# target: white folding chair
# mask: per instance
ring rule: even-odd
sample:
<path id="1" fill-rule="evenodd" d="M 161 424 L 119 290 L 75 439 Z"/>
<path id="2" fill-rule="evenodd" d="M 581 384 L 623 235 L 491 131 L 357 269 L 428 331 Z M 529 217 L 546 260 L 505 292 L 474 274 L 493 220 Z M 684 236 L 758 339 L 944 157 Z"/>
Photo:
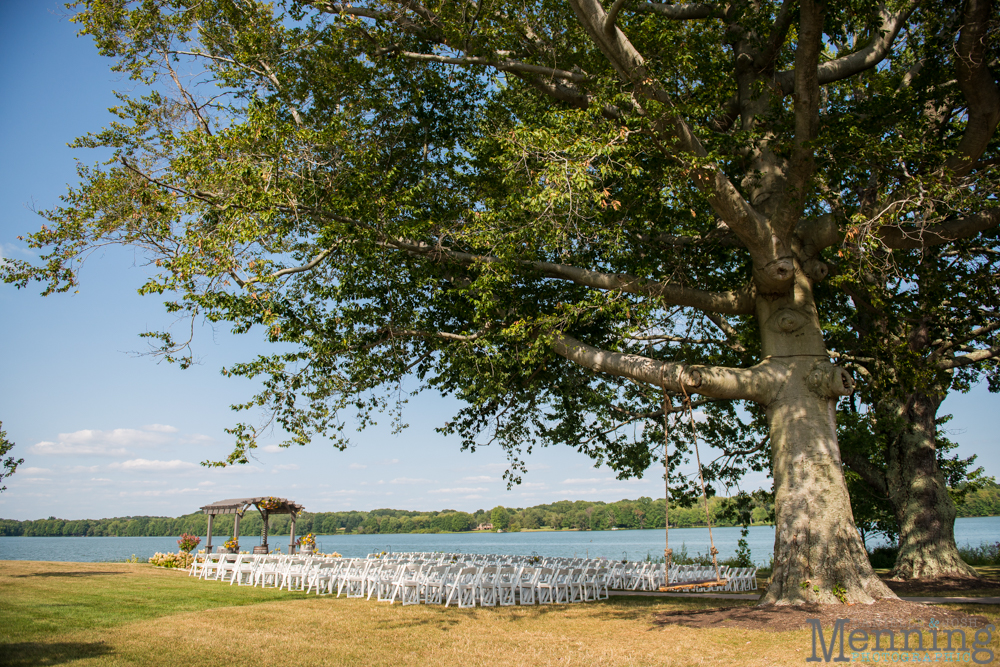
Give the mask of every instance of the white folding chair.
<path id="1" fill-rule="evenodd" d="M 506 566 L 500 568 L 496 579 L 497 601 L 500 606 L 512 606 L 516 604 L 516 591 L 520 581 L 520 569 L 512 566 Z"/>
<path id="2" fill-rule="evenodd" d="M 466 567 L 460 569 L 454 582 L 450 588 L 446 599 L 445 606 L 449 606 L 451 601 L 455 598 L 460 608 L 475 607 L 477 594 L 476 588 L 478 572 L 477 568 L 473 567 Z"/>

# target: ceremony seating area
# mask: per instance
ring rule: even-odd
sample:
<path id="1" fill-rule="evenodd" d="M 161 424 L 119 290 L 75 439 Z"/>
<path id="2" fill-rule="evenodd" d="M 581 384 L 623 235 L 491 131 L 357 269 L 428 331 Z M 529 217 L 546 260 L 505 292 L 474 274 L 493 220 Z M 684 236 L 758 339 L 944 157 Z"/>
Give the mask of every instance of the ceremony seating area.
<path id="1" fill-rule="evenodd" d="M 420 604 L 440 604 L 461 607 L 576 603 L 606 599 L 612 590 L 657 591 L 661 586 L 715 578 L 714 568 L 697 565 L 672 566 L 667 578 L 662 564 L 581 558 L 547 558 L 520 556 L 432 553 L 371 554 L 365 558 L 347 558 L 318 555 L 274 555 L 213 553 L 198 556 L 188 572 L 190 576 L 242 586 L 258 586 L 368 599 L 405 605 Z M 706 590 L 743 592 L 757 589 L 756 568 L 723 568 L 719 571 L 728 584 Z"/>

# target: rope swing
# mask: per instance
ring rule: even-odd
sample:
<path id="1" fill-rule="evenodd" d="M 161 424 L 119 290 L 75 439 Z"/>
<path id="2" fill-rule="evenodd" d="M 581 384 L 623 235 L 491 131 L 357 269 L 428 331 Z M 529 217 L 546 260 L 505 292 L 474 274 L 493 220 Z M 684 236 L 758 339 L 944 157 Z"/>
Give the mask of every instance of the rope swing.
<path id="1" fill-rule="evenodd" d="M 682 379 L 680 386 L 684 396 L 683 405 L 688 411 L 699 473 L 699 480 L 705 504 L 706 519 L 709 533 L 710 545 L 710 552 L 715 572 L 715 579 L 691 581 L 672 585 L 668 583 L 658 590 L 664 592 L 696 588 L 726 586 L 729 580 L 720 578 L 720 572 L 717 560 L 718 549 L 715 547 L 708 501 L 698 446 L 698 436 L 690 398 L 687 393 Z M 665 386 L 662 380 L 663 370 L 661 365 L 661 385 L 663 393 L 664 441 L 665 489 L 665 575 L 668 579 L 672 556 L 672 550 L 669 545 L 669 477 L 668 428 L 668 415 L 670 411 L 670 400 Z"/>

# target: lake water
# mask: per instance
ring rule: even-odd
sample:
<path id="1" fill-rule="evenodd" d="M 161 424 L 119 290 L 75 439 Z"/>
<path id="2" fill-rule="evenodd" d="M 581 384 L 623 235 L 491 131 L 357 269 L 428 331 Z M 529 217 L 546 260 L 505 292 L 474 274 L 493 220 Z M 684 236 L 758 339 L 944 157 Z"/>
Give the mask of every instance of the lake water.
<path id="1" fill-rule="evenodd" d="M 346 557 L 362 557 L 372 552 L 391 551 L 443 551 L 448 552 L 583 557 L 641 560 L 647 556 L 662 557 L 665 533 L 661 530 L 621 530 L 617 531 L 422 534 L 370 535 L 322 535 L 317 537 L 318 550 L 322 552 L 336 551 Z M 0 537 L 0 560 L 33 560 L 93 562 L 123 560 L 134 554 L 144 559 L 156 552 L 177 552 L 176 537 Z M 993 543 L 1000 541 L 1000 517 L 957 518 L 956 537 L 958 545 L 977 546 L 984 542 Z M 683 546 L 690 555 L 709 552 L 708 530 L 704 528 L 670 529 L 671 545 L 676 554 Z M 759 564 L 767 564 L 773 551 L 774 528 L 769 526 L 750 527 L 748 540 L 753 560 Z M 735 556 L 741 528 L 713 528 L 716 545 L 723 559 Z M 268 542 L 272 549 L 279 547 L 287 553 L 288 537 L 271 535 Z M 246 549 L 259 543 L 259 537 L 244 536 L 241 544 Z M 226 539 L 215 536 L 212 545 L 220 545 Z"/>

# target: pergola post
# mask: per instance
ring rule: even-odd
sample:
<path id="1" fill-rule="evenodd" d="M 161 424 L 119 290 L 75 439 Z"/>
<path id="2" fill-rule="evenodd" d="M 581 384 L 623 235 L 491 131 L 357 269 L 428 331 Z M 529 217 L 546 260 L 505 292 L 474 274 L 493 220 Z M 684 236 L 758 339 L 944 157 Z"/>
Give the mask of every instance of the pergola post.
<path id="1" fill-rule="evenodd" d="M 206 553 L 212 553 L 212 529 L 214 514 L 208 514 L 207 527 Z"/>
<path id="2" fill-rule="evenodd" d="M 296 514 L 294 511 L 290 511 L 290 533 L 289 554 L 295 553 L 295 545 L 296 523 Z"/>
<path id="3" fill-rule="evenodd" d="M 233 536 L 234 540 L 238 543 L 239 535 L 240 534 L 239 530 L 240 522 L 242 514 L 238 512 L 234 515 L 234 532 Z"/>
<path id="4" fill-rule="evenodd" d="M 262 544 L 266 549 L 268 545 L 267 541 L 268 535 L 268 522 L 269 512 L 265 509 L 261 509 L 262 519 Z"/>

